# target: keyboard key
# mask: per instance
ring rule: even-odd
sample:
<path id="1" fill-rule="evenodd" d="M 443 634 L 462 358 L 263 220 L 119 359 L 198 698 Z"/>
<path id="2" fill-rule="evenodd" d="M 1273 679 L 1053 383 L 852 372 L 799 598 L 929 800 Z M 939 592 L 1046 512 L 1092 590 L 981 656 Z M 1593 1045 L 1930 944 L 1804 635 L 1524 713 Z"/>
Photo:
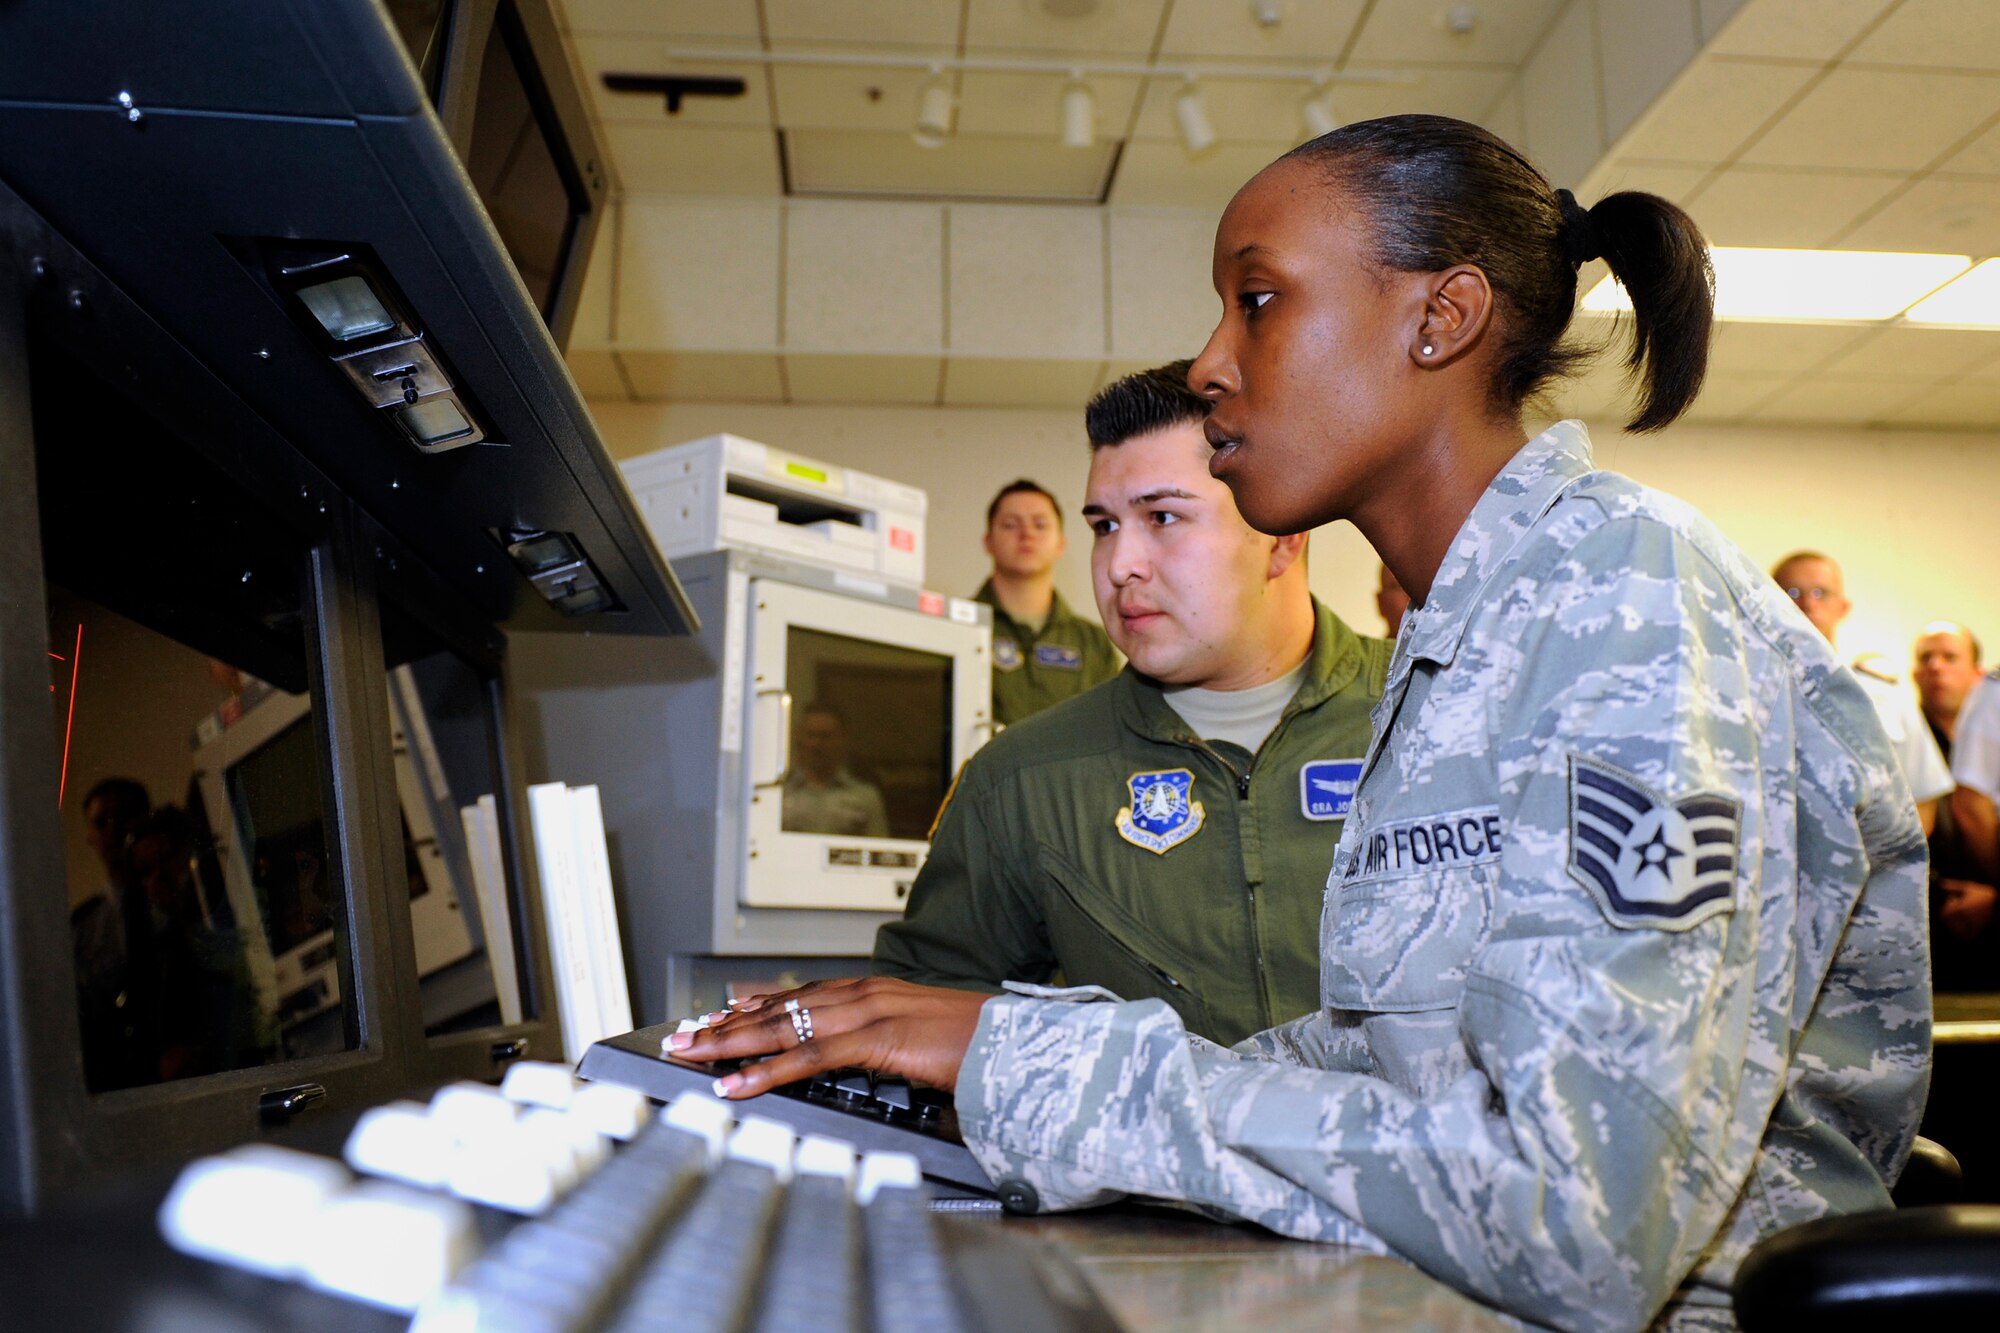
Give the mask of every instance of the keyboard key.
<path id="1" fill-rule="evenodd" d="M 343 1154 L 351 1167 L 362 1173 L 403 1181 L 416 1186 L 430 1188 L 442 1186 L 456 1141 L 444 1124 L 431 1118 L 423 1102 L 397 1101 L 365 1111 L 346 1141 Z"/>
<path id="2" fill-rule="evenodd" d="M 158 1222 L 167 1241 L 184 1252 L 275 1277 L 288 1277 L 298 1269 L 307 1239 L 306 1223 L 331 1196 L 350 1184 L 349 1172 L 337 1161 L 266 1144 L 247 1144 L 221 1155 L 198 1160 L 183 1169 L 162 1206 Z"/>
<path id="3" fill-rule="evenodd" d="M 562 1111 L 570 1106 L 575 1094 L 582 1085 L 567 1065 L 541 1061 L 519 1061 L 509 1067 L 499 1088 L 504 1097 L 519 1104 L 541 1106 Z"/>
<path id="4" fill-rule="evenodd" d="M 429 1114 L 453 1137 L 460 1140 L 511 1126 L 518 1118 L 520 1108 L 494 1087 L 469 1081 L 461 1081 L 444 1087 L 434 1094 L 429 1105 Z"/>
<path id="5" fill-rule="evenodd" d="M 457 1200 L 389 1181 L 366 1181 L 326 1200 L 307 1226 L 302 1273 L 309 1286 L 406 1313 L 436 1294 L 477 1252 L 478 1240 L 471 1210 Z"/>
<path id="6" fill-rule="evenodd" d="M 570 1113 L 610 1138 L 625 1141 L 635 1138 L 653 1116 L 652 1102 L 639 1091 L 618 1085 L 605 1083 L 587 1083 L 575 1093 L 569 1108 Z"/>

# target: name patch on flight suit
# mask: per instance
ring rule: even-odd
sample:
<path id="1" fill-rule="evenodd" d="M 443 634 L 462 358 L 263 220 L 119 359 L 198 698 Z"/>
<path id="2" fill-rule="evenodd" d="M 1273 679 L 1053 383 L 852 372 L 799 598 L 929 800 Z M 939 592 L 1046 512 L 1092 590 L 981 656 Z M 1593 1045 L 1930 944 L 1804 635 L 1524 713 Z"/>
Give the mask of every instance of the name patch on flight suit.
<path id="1" fill-rule="evenodd" d="M 1733 798 L 1704 792 L 1671 802 L 1625 771 L 1571 753 L 1569 790 L 1570 876 L 1590 892 L 1611 924 L 1623 928 L 1647 927 L 1681 932 L 1733 906 L 1742 806 Z"/>
<path id="2" fill-rule="evenodd" d="M 1364 763 L 1362 759 L 1312 761 L 1300 768 L 1301 812 L 1307 820 L 1328 821 L 1345 818 L 1350 812 Z"/>
<path id="3" fill-rule="evenodd" d="M 1385 875 L 1410 874 L 1432 869 L 1453 869 L 1498 861 L 1504 844 L 1503 832 L 1496 804 L 1395 821 L 1366 832 L 1357 839 L 1342 870 L 1343 881 Z"/>
<path id="4" fill-rule="evenodd" d="M 1046 644 L 1037 646 L 1035 650 L 1035 660 L 1039 666 L 1064 670 L 1080 670 L 1082 665 L 1082 652 L 1073 646 Z"/>
<path id="5" fill-rule="evenodd" d="M 1205 809 L 1200 801 L 1192 799 L 1193 774 L 1187 768 L 1134 774 L 1127 780 L 1131 804 L 1119 810 L 1113 822 L 1121 838 L 1160 856 L 1192 837 L 1205 822 Z"/>
<path id="6" fill-rule="evenodd" d="M 995 669 L 1002 671 L 1011 671 L 1019 669 L 1023 664 L 1024 659 L 1019 644 L 1010 637 L 996 636 L 993 641 L 993 658 Z"/>

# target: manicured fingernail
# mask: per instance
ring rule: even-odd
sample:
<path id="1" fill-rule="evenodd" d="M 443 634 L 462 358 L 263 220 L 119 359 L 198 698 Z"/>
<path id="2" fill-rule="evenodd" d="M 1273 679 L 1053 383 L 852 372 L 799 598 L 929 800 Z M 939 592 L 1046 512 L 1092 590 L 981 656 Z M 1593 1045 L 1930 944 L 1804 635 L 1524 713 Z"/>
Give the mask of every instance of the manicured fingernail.
<path id="1" fill-rule="evenodd" d="M 726 1010 L 703 1014 L 698 1021 L 701 1025 L 705 1027 L 730 1016 L 730 1010 Z"/>
<path id="2" fill-rule="evenodd" d="M 666 1038 L 667 1047 L 674 1050 L 683 1050 L 692 1045 L 693 1041 L 693 1034 L 689 1032 L 675 1032 Z"/>
<path id="3" fill-rule="evenodd" d="M 744 999 L 731 1001 L 729 1007 L 736 1012 L 749 1012 L 761 1007 L 764 1001 L 762 997 L 752 997 Z"/>
<path id="4" fill-rule="evenodd" d="M 739 1078 L 735 1075 L 729 1075 L 715 1080 L 712 1086 L 716 1096 L 727 1099 L 733 1096 L 739 1085 Z"/>

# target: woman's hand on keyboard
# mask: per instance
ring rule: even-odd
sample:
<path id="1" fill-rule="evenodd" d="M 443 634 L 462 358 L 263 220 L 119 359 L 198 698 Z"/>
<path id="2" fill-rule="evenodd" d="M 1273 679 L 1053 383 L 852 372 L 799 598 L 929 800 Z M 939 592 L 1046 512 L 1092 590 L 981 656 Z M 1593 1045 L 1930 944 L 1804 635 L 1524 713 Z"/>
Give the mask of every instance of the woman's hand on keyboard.
<path id="1" fill-rule="evenodd" d="M 988 994 L 919 985 L 882 976 L 862 979 L 825 981 L 741 1002 L 701 1031 L 678 1033 L 669 1039 L 674 1057 L 697 1062 L 766 1057 L 719 1080 L 718 1091 L 732 1099 L 754 1096 L 777 1086 L 841 1067 L 859 1067 L 896 1075 L 941 1089 L 952 1090 Z"/>

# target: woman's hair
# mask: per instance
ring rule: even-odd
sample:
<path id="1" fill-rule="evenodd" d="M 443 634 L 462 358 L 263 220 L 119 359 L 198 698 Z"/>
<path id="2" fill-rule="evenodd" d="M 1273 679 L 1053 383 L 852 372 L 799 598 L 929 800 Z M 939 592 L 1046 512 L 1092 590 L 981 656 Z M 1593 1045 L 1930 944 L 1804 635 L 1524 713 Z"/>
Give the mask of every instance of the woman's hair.
<path id="1" fill-rule="evenodd" d="M 1348 125 L 1303 144 L 1288 155 L 1317 165 L 1372 230 L 1376 261 L 1392 270 L 1427 273 L 1466 263 L 1482 269 L 1496 295 L 1497 368 L 1492 391 L 1497 404 L 1512 414 L 1552 379 L 1569 373 L 1596 351 L 1563 342 L 1575 301 L 1577 269 L 1601 255 L 1633 300 L 1633 341 L 1625 366 L 1642 382 L 1641 402 L 1628 428 L 1651 432 L 1672 423 L 1691 403 L 1705 375 L 1713 311 L 1713 277 L 1705 242 L 1691 217 L 1669 201 L 1640 191 L 1610 194 L 1586 211 L 1504 141 L 1476 125 L 1435 115 L 1402 115 Z"/>

